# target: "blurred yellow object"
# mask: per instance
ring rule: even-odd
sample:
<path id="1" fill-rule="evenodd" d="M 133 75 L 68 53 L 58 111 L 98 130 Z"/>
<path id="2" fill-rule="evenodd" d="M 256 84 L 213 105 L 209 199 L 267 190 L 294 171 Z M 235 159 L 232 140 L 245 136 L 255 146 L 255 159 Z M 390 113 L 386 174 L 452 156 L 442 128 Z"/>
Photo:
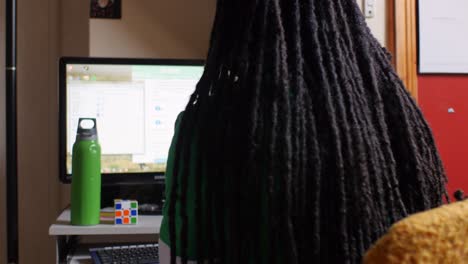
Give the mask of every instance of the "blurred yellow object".
<path id="1" fill-rule="evenodd" d="M 376 244 L 369 249 L 364 258 L 364 264 L 389 264 L 422 263 L 426 264 L 437 263 L 448 263 L 453 264 L 464 263 L 468 263 L 468 200 L 462 201 L 442 206 L 435 209 L 410 216 L 393 225 L 387 234 L 377 241 Z"/>

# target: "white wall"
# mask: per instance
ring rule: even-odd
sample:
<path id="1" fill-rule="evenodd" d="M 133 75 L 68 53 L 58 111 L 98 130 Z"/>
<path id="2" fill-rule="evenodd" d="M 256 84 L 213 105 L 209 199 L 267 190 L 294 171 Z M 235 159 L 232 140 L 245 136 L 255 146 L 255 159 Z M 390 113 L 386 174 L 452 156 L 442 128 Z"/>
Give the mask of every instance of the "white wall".
<path id="1" fill-rule="evenodd" d="M 55 240 L 47 234 L 50 223 L 54 223 L 59 212 L 69 201 L 69 195 L 59 182 L 58 167 L 58 91 L 57 83 L 58 77 L 58 58 L 64 55 L 87 56 L 89 52 L 89 18 L 89 1 L 35 0 L 20 0 L 18 4 L 18 66 L 17 70 L 18 108 L 18 136 L 19 232 L 19 254 L 20 264 L 39 263 L 55 263 Z"/>
<path id="2" fill-rule="evenodd" d="M 90 35 L 89 28 L 89 12 L 90 4 L 83 1 L 60 1 L 60 36 L 61 56 L 89 56 L 90 51 L 89 44 L 89 39 Z"/>
<path id="3" fill-rule="evenodd" d="M 386 20 L 387 22 L 387 10 L 386 6 L 387 4 L 387 0 L 374 0 L 376 4 L 376 9 L 374 18 L 370 18 L 366 19 L 368 24 L 372 31 L 374 35 L 380 42 L 384 47 L 386 45 L 387 37 L 387 28 L 386 30 L 387 25 Z M 365 0 L 357 0 L 362 10 L 362 8 L 363 4 Z M 405 1 L 403 0 L 397 0 L 400 1 Z"/>
<path id="4" fill-rule="evenodd" d="M 122 19 L 90 19 L 90 55 L 102 57 L 132 57 L 175 58 L 205 58 L 215 9 L 215 0 L 194 1 L 180 0 L 161 1 L 149 0 L 140 0 L 136 1 L 122 0 Z"/>
<path id="5" fill-rule="evenodd" d="M 105 57 L 132 57 L 175 58 L 205 58 L 215 9 L 216 0 L 193 1 L 181 0 L 162 1 L 148 0 L 140 0 L 136 1 L 122 0 L 122 19 L 90 19 L 90 56 Z M 375 17 L 367 20 L 371 29 L 382 44 L 386 44 L 386 0 L 375 0 L 377 5 Z M 364 0 L 357 0 L 361 8 Z"/>

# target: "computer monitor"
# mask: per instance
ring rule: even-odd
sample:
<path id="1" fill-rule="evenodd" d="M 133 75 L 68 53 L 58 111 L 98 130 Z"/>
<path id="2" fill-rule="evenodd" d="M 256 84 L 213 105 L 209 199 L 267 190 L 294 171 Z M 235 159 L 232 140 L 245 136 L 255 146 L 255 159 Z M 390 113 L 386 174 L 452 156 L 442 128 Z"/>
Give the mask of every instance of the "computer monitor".
<path id="1" fill-rule="evenodd" d="M 78 119 L 83 117 L 96 118 L 98 135 L 102 153 L 101 164 L 103 185 L 124 184 L 139 184 L 163 181 L 169 149 L 174 131 L 175 121 L 179 113 L 183 111 L 204 70 L 203 61 L 197 60 L 118 59 L 114 58 L 78 58 L 66 57 L 59 60 L 59 90 L 60 180 L 65 183 L 70 183 L 72 170 L 71 164 L 72 154 L 72 147 L 75 141 Z"/>

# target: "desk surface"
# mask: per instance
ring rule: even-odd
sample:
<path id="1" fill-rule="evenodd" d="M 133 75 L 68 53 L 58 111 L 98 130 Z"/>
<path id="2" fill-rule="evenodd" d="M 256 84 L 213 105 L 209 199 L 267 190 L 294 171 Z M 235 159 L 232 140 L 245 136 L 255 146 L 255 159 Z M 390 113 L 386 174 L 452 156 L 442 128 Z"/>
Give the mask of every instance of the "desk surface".
<path id="1" fill-rule="evenodd" d="M 59 216 L 55 224 L 52 224 L 49 229 L 49 235 L 54 236 L 81 235 L 126 235 L 149 234 L 159 234 L 162 218 L 162 216 L 156 216 L 140 215 L 138 218 L 138 225 L 119 226 L 115 225 L 111 222 L 104 221 L 100 224 L 95 226 L 72 226 L 70 223 L 70 210 L 66 209 Z"/>

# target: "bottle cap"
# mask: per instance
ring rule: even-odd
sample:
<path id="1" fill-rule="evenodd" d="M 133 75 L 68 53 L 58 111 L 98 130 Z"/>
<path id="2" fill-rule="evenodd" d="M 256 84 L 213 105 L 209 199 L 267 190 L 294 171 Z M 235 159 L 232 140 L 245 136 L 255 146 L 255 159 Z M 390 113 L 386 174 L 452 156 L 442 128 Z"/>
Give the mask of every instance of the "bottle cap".
<path id="1" fill-rule="evenodd" d="M 76 140 L 98 140 L 96 119 L 94 118 L 79 118 Z"/>

